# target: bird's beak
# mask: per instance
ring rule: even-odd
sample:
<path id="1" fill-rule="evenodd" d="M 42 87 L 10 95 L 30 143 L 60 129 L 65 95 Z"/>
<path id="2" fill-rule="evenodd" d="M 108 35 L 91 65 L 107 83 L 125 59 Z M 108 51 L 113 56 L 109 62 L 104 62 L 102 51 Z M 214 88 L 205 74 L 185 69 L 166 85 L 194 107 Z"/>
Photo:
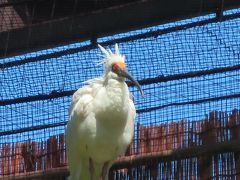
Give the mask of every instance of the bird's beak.
<path id="1" fill-rule="evenodd" d="M 124 69 L 120 68 L 118 74 L 120 76 L 127 78 L 135 85 L 136 85 L 139 90 L 142 97 L 144 97 L 144 93 L 139 83 L 137 83 L 139 82 L 135 80 L 129 73 L 126 69 Z"/>

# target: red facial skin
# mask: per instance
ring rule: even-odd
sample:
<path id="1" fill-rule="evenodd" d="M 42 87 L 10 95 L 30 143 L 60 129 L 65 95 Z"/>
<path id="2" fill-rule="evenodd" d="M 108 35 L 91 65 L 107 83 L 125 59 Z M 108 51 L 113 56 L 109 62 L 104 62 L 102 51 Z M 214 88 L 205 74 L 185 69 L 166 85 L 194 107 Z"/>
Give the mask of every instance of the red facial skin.
<path id="1" fill-rule="evenodd" d="M 121 69 L 125 69 L 125 63 L 123 62 L 116 62 L 112 64 L 112 71 L 115 73 L 119 75 L 119 70 Z"/>

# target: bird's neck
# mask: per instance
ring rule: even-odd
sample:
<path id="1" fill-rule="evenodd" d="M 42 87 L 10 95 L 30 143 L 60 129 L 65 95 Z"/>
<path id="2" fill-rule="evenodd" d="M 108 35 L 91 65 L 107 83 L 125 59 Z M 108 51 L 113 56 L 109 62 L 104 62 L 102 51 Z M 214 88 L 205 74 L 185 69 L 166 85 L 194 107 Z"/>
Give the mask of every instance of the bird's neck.
<path id="1" fill-rule="evenodd" d="M 111 79 L 113 78 L 109 79 L 105 87 L 106 89 L 107 94 L 109 102 L 112 102 L 113 106 L 114 104 L 120 108 L 124 108 L 124 106 L 126 106 L 127 101 L 129 97 L 129 94 L 127 86 L 124 80 L 118 79 Z"/>
<path id="2" fill-rule="evenodd" d="M 115 73 L 109 72 L 104 78 L 104 85 L 106 89 L 106 93 L 109 99 L 109 101 L 113 101 L 113 102 L 122 106 L 126 99 L 129 98 L 129 94 L 127 86 L 125 82 L 125 78 L 117 76 Z"/>
<path id="3" fill-rule="evenodd" d="M 121 80 L 112 78 L 109 78 L 108 80 L 104 82 L 103 88 L 101 92 L 101 98 L 102 100 L 100 104 L 100 101 L 97 107 L 98 111 L 99 123 L 101 122 L 101 126 L 114 128 L 121 129 L 125 126 L 128 113 L 129 103 L 129 95 L 128 88 L 125 82 Z"/>

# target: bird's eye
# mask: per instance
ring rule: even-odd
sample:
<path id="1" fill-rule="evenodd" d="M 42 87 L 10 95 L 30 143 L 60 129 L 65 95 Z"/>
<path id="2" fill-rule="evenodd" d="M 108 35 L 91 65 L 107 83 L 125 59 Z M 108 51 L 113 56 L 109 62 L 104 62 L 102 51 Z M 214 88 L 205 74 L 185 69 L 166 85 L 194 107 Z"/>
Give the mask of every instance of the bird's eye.
<path id="1" fill-rule="evenodd" d="M 113 64 L 112 67 L 112 72 L 117 73 L 118 73 L 119 69 L 118 65 L 117 64 Z"/>

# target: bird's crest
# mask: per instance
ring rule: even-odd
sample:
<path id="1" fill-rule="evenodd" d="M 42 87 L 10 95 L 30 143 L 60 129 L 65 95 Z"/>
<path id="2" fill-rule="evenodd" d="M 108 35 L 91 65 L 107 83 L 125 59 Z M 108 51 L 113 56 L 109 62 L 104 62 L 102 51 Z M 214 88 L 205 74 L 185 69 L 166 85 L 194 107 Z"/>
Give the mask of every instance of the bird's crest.
<path id="1" fill-rule="evenodd" d="M 110 49 L 106 49 L 99 44 L 98 45 L 98 46 L 102 52 L 103 54 L 103 60 L 101 60 L 101 61 L 97 63 L 99 64 L 104 64 L 106 69 L 108 69 L 108 67 L 110 67 L 112 63 L 117 62 L 117 61 L 124 62 L 125 57 L 122 55 L 121 55 L 117 42 L 115 45 L 115 53 L 113 53 Z"/>

